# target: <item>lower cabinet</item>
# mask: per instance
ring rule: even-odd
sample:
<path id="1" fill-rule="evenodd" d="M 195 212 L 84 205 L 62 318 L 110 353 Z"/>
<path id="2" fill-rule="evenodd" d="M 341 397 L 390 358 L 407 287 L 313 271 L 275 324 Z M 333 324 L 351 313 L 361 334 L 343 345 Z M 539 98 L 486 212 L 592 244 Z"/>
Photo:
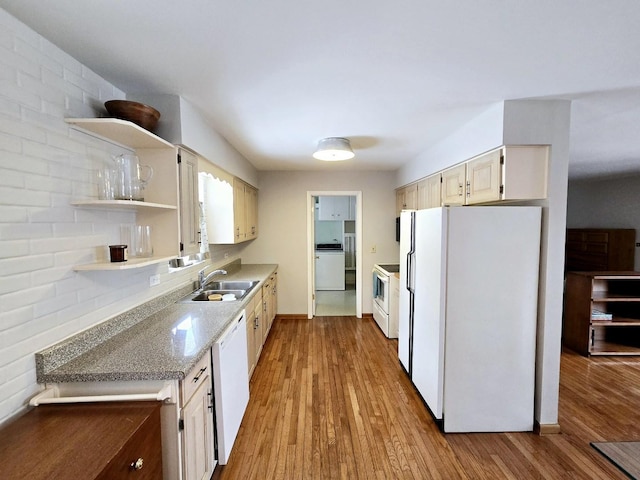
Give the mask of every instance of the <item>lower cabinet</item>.
<path id="1" fill-rule="evenodd" d="M 0 477 L 4 479 L 24 479 L 35 480 L 54 479 L 120 480 L 129 479 L 156 480 L 163 477 L 163 459 L 161 437 L 161 402 L 112 402 L 62 405 L 43 405 L 35 408 L 0 429 Z"/>
<path id="2" fill-rule="evenodd" d="M 256 292 L 248 304 L 245 310 L 247 315 L 247 343 L 248 357 L 249 377 L 250 379 L 256 366 L 276 315 L 277 309 L 277 270 L 266 280 L 261 289 Z"/>
<path id="3" fill-rule="evenodd" d="M 180 422 L 183 456 L 183 472 L 185 480 L 210 480 L 215 466 L 215 451 L 213 427 L 213 406 L 211 364 L 210 354 L 206 354 L 181 383 L 182 405 Z"/>

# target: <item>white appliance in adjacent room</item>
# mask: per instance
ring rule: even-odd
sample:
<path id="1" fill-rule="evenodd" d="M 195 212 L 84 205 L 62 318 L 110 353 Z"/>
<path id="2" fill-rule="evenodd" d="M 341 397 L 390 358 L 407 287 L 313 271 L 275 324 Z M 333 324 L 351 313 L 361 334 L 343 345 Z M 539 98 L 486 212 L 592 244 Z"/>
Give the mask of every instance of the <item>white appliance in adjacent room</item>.
<path id="1" fill-rule="evenodd" d="M 244 310 L 222 334 L 219 340 L 212 345 L 212 358 L 217 441 L 218 463 L 225 465 L 228 460 L 244 414 L 249 400 L 246 320 Z"/>
<path id="2" fill-rule="evenodd" d="M 399 271 L 399 264 L 375 264 L 373 270 L 373 290 L 372 294 L 373 300 L 373 318 L 387 338 L 398 338 L 398 278 L 394 275 Z"/>
<path id="3" fill-rule="evenodd" d="M 315 255 L 316 262 L 315 269 L 315 286 L 316 290 L 345 290 L 345 253 L 341 243 L 335 244 L 317 244 Z"/>
<path id="4" fill-rule="evenodd" d="M 517 206 L 444 207 L 401 212 L 399 358 L 418 391 L 445 432 L 476 432 L 529 431 L 533 429 L 536 330 L 541 219 L 541 207 Z"/>

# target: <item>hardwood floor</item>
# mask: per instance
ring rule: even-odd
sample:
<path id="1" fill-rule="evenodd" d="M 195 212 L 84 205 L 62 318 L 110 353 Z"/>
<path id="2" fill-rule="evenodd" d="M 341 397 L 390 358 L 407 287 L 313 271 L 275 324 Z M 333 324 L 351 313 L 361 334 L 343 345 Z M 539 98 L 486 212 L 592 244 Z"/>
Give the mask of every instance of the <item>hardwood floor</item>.
<path id="1" fill-rule="evenodd" d="M 591 441 L 640 440 L 640 358 L 587 358 L 568 352 L 562 354 L 560 397 L 560 416 L 561 434 L 542 436 L 531 433 L 479 434 L 444 434 L 440 432 L 400 366 L 397 357 L 397 341 L 387 340 L 371 319 L 360 320 L 354 317 L 317 317 L 313 319 L 278 318 L 275 322 L 251 381 L 251 398 L 228 465 L 216 469 L 214 479 L 466 479 L 621 479 L 628 478 L 589 445 Z"/>

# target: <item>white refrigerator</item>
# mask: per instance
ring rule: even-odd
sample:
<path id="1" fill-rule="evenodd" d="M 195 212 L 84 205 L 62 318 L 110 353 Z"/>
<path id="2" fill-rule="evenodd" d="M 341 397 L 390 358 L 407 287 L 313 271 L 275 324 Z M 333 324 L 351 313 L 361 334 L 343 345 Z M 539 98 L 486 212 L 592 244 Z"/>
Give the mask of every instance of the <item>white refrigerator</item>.
<path id="1" fill-rule="evenodd" d="M 541 208 L 532 206 L 478 206 L 474 207 L 444 207 L 401 212 L 399 333 L 398 346 L 399 360 L 427 405 L 445 432 L 488 432 L 529 431 L 533 429 L 536 331 L 541 222 Z"/>

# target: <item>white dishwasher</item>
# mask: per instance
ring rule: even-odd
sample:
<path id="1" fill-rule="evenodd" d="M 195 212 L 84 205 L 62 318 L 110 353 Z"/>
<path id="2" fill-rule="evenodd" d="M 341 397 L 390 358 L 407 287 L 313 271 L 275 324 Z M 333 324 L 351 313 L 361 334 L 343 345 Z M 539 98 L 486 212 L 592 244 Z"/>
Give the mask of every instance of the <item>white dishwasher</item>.
<path id="1" fill-rule="evenodd" d="M 219 340 L 215 342 L 212 348 L 213 377 L 215 402 L 218 462 L 223 465 L 227 463 L 245 411 L 248 404 L 249 396 L 246 324 L 244 310 L 223 333 Z"/>

